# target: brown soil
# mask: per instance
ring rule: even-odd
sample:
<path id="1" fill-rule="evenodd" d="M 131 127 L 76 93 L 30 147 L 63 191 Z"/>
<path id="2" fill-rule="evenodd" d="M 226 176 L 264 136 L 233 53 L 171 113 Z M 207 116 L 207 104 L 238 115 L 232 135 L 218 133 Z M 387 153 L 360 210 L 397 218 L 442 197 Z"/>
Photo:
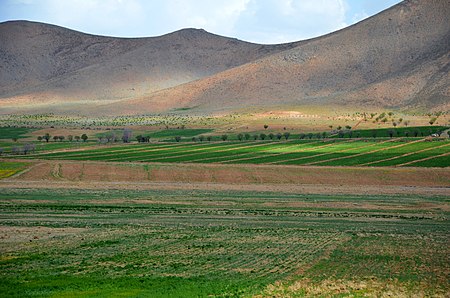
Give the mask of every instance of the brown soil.
<path id="1" fill-rule="evenodd" d="M 450 169 L 442 168 L 397 168 L 317 167 L 250 165 L 192 164 L 134 163 L 78 162 L 70 161 L 45 161 L 35 163 L 29 170 L 9 178 L 0 180 L 0 187 L 63 188 L 81 187 L 90 188 L 165 189 L 200 189 L 274 191 L 289 192 L 320 193 L 405 193 L 450 194 Z"/>

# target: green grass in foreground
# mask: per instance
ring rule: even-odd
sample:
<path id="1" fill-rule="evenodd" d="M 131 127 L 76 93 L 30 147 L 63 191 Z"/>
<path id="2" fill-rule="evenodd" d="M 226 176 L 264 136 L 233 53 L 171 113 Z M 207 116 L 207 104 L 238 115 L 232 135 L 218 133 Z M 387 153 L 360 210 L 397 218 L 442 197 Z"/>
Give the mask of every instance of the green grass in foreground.
<path id="1" fill-rule="evenodd" d="M 287 294 L 316 297 L 318 288 L 321 295 L 329 296 L 343 294 L 361 296 L 366 293 L 390 294 L 393 287 L 409 297 L 421 292 L 424 296 L 443 295 L 448 291 L 449 254 L 448 237 L 448 198 L 427 196 L 305 195 L 264 192 L 210 191 L 175 191 L 3 189 L 0 193 L 0 291 L 3 297 L 106 297 L 114 296 L 139 297 L 218 297 Z"/>

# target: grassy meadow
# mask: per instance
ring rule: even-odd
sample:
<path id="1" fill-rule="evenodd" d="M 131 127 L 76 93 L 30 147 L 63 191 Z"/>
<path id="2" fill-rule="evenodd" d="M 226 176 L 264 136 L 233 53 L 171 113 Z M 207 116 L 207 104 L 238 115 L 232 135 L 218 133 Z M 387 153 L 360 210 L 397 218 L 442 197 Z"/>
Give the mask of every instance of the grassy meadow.
<path id="1" fill-rule="evenodd" d="M 30 189 L 4 189 L 0 195 L 0 277 L 0 291 L 3 297 L 186 297 L 315 296 L 359 296 L 391 293 L 395 296 L 421 294 L 427 296 L 444 296 L 448 288 L 449 256 L 448 241 L 448 197 L 433 196 L 319 195 L 288 194 L 276 192 L 214 191 L 167 191 Z"/>

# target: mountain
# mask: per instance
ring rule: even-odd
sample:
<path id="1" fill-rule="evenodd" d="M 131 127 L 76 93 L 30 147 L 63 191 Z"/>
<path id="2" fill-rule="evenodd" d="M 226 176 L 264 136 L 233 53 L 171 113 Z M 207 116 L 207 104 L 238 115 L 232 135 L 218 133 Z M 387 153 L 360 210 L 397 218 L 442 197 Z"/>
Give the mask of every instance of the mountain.
<path id="1" fill-rule="evenodd" d="M 118 38 L 89 35 L 53 25 L 24 21 L 13 21 L 0 24 L 0 95 L 1 101 L 29 105 L 49 105 L 57 108 L 57 104 L 68 105 L 72 103 L 97 103 L 128 99 L 149 94 L 153 92 L 209 76 L 271 54 L 292 48 L 296 43 L 277 45 L 259 45 L 211 34 L 203 30 L 185 29 L 162 36 L 149 38 Z"/>
<path id="2" fill-rule="evenodd" d="M 317 38 L 300 42 L 278 45 L 259 45 L 214 35 L 201 30 L 187 29 L 159 37 L 136 39 L 122 39 L 88 35 L 55 26 L 25 22 L 9 22 L 0 24 L 0 105 L 6 111 L 13 111 L 22 105 L 32 111 L 44 108 L 106 114 L 138 114 L 164 112 L 187 107 L 194 112 L 211 112 L 237 109 L 248 106 L 317 105 L 339 104 L 343 105 L 432 110 L 450 110 L 449 68 L 450 64 L 450 3 L 446 0 L 408 0 L 348 28 Z"/>

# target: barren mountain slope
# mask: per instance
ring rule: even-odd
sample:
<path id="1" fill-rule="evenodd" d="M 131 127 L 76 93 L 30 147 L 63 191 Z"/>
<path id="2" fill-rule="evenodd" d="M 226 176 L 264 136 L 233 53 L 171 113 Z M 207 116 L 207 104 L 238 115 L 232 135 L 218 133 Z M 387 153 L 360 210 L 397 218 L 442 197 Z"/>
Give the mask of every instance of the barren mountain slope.
<path id="1" fill-rule="evenodd" d="M 123 112 L 132 113 L 145 111 L 150 112 L 184 106 L 194 107 L 198 110 L 214 111 L 253 105 L 314 104 L 325 104 L 334 103 L 364 106 L 371 105 L 379 107 L 404 107 L 449 110 L 450 96 L 449 84 L 450 40 L 450 3 L 446 0 L 429 1 L 423 0 L 413 0 L 404 2 L 360 23 L 343 30 L 303 43 L 297 47 L 221 73 L 201 80 L 161 91 L 150 96 L 102 108 L 109 113 L 115 113 L 118 109 Z"/>
<path id="2" fill-rule="evenodd" d="M 427 110 L 450 110 L 450 2 L 446 0 L 407 0 L 383 12 L 343 30 L 311 40 L 283 45 L 257 45 L 211 34 L 202 30 L 186 29 L 159 37 L 135 39 L 127 39 L 93 36 L 50 25 L 27 22 L 9 22 L 0 24 L 0 113 L 48 111 L 104 115 L 158 113 L 183 108 L 191 108 L 190 112 L 203 112 L 228 111 L 250 106 L 314 105 L 345 104 L 354 106 L 399 107 Z"/>
<path id="3" fill-rule="evenodd" d="M 94 36 L 51 25 L 24 21 L 0 23 L 0 97 L 11 102 L 20 98 L 28 103 L 27 99 L 34 99 L 35 103 L 50 101 L 83 100 L 112 100 L 141 96 L 165 88 L 174 86 L 211 75 L 254 60 L 269 54 L 291 48 L 296 44 L 289 44 L 268 46 L 249 43 L 208 33 L 203 30 L 185 29 L 159 37 L 130 39 Z"/>

